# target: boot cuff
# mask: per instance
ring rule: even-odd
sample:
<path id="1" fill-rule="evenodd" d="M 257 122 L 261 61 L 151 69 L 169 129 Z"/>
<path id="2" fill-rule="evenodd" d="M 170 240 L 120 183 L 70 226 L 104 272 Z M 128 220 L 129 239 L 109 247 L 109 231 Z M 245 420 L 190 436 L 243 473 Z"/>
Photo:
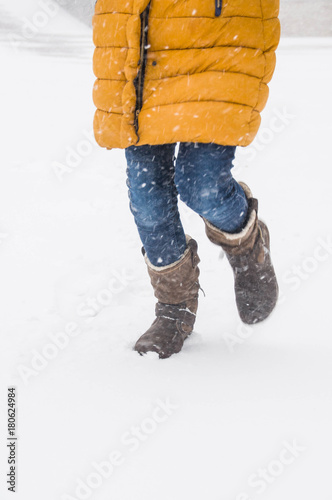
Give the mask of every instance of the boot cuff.
<path id="1" fill-rule="evenodd" d="M 188 235 L 184 235 L 186 236 L 186 240 L 187 246 L 181 258 L 174 262 L 168 265 L 164 266 L 156 266 L 152 264 L 148 258 L 146 253 L 144 254 L 144 258 L 147 265 L 151 270 L 159 272 L 162 271 L 170 270 L 171 269 L 180 263 L 188 253 L 190 250 L 190 246 L 188 245 L 190 240 L 195 241 Z"/>
<path id="2" fill-rule="evenodd" d="M 235 233 L 228 233 L 219 229 L 208 221 L 203 218 L 206 226 L 206 231 L 207 235 L 212 242 L 221 245 L 238 246 L 250 237 L 254 229 L 257 217 L 257 214 L 255 210 L 252 210 L 250 214 L 246 225 L 241 232 Z"/>
<path id="3" fill-rule="evenodd" d="M 242 182 L 239 182 L 240 185 L 244 191 L 247 199 L 253 198 L 252 192 L 251 191 L 249 187 L 245 183 L 241 181 Z"/>
<path id="4" fill-rule="evenodd" d="M 257 235 L 258 227 L 258 219 L 257 215 L 258 209 L 258 204 L 257 199 L 253 198 L 251 191 L 245 183 L 239 182 L 244 191 L 248 202 L 248 218 L 245 227 L 240 232 L 234 233 L 229 233 L 221 230 L 204 218 L 206 234 L 212 242 L 222 247 L 226 251 L 233 254 L 241 253 L 249 247 L 251 248 L 254 244 Z"/>

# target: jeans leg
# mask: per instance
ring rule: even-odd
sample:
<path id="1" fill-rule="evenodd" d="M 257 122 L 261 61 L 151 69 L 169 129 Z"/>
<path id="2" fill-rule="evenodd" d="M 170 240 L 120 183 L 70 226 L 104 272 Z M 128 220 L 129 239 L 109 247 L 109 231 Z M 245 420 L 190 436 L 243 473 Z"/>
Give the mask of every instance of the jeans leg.
<path id="1" fill-rule="evenodd" d="M 241 186 L 236 182 L 231 173 L 232 164 L 235 154 L 235 146 L 223 146 L 214 144 L 192 143 L 181 143 L 178 156 L 176 162 L 175 181 L 178 192 L 182 201 L 195 211 L 221 230 L 232 233 L 239 232 L 245 225 L 248 209 L 247 199 Z"/>
<path id="2" fill-rule="evenodd" d="M 168 265 L 181 258 L 186 247 L 186 240 L 178 210 L 177 190 L 174 181 L 174 160 L 175 144 L 152 146 L 148 145 L 140 146 L 132 146 L 126 149 L 127 169 L 127 183 L 130 202 L 130 209 L 134 217 L 143 246 L 151 263 L 156 266 L 163 266 Z"/>

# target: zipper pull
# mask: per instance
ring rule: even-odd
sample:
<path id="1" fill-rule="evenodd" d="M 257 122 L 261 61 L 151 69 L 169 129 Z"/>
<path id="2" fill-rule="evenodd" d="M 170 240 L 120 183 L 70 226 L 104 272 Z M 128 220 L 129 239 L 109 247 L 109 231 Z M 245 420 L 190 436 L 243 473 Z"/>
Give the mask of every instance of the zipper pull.
<path id="1" fill-rule="evenodd" d="M 215 0 L 215 17 L 219 17 L 221 15 L 222 7 L 222 0 Z"/>

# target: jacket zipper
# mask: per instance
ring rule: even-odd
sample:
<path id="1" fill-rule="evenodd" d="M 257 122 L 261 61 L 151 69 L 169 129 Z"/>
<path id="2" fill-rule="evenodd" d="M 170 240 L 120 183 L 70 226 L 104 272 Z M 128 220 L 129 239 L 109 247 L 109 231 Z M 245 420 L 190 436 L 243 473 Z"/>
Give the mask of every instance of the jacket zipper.
<path id="1" fill-rule="evenodd" d="M 215 17 L 219 17 L 221 15 L 222 7 L 222 0 L 215 0 Z"/>
<path id="2" fill-rule="evenodd" d="M 148 5 L 141 15 L 141 25 L 140 48 L 140 59 L 139 63 L 140 67 L 137 75 L 134 81 L 134 83 L 136 90 L 136 103 L 134 124 L 137 136 L 138 134 L 138 116 L 142 108 L 143 104 L 143 95 L 144 77 L 146 64 L 147 44 L 148 18 L 149 4 Z"/>

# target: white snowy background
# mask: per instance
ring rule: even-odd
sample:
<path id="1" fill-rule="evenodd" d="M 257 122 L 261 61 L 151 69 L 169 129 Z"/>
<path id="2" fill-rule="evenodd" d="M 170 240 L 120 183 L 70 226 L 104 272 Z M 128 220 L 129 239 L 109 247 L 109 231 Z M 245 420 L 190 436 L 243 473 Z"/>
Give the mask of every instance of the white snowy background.
<path id="1" fill-rule="evenodd" d="M 155 301 L 140 250 L 140 242 L 128 204 L 123 150 L 100 150 L 92 136 L 93 102 L 92 44 L 90 28 L 59 7 L 34 0 L 0 1 L 1 106 L 0 111 L 1 162 L 0 173 L 0 407 L 0 499 L 35 500 L 184 500 L 294 500 L 331 500 L 332 388 L 331 272 L 332 268 L 331 180 L 331 138 L 332 38 L 283 38 L 278 51 L 278 63 L 259 135 L 251 147 L 238 153 L 234 176 L 247 182 L 259 201 L 260 216 L 269 223 L 273 257 L 282 292 L 278 308 L 266 322 L 251 328 L 241 324 L 237 315 L 233 291 L 233 278 L 227 262 L 207 239 L 201 219 L 180 203 L 185 231 L 197 239 L 201 261 L 201 296 L 195 331 L 180 353 L 164 361 L 152 356 L 141 357 L 131 348 L 153 319 Z M 7 492 L 7 387 L 15 385 L 17 393 L 17 493 Z"/>

